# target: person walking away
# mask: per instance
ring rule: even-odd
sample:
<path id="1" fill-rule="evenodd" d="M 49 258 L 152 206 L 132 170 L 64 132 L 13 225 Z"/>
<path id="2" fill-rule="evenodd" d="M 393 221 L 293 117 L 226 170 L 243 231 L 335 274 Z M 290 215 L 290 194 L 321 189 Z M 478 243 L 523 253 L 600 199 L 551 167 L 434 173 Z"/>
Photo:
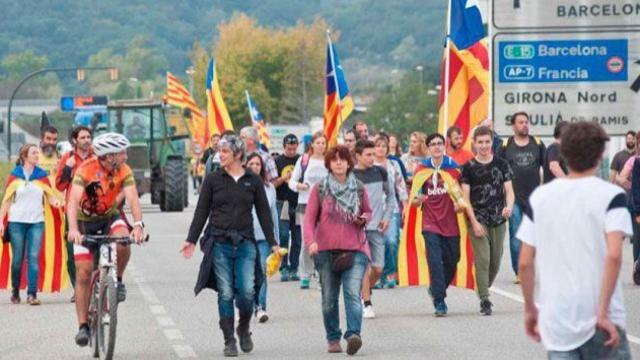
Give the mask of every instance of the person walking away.
<path id="1" fill-rule="evenodd" d="M 367 275 L 364 280 L 362 290 L 362 297 L 364 304 L 363 317 L 371 319 L 376 317 L 371 299 L 371 288 L 381 276 L 385 265 L 385 245 L 384 234 L 388 228 L 391 217 L 396 205 L 395 191 L 389 179 L 389 175 L 384 168 L 374 165 L 375 144 L 371 141 L 360 139 L 356 144 L 356 153 L 357 163 L 353 171 L 356 178 L 362 182 L 367 190 L 368 199 L 372 209 L 372 215 L 366 226 L 366 237 L 371 253 L 371 263 L 367 271 Z"/>
<path id="2" fill-rule="evenodd" d="M 524 301 L 525 329 L 527 335 L 544 346 L 550 359 L 632 359 L 625 330 L 625 309 L 619 276 L 622 260 L 622 249 L 624 237 L 632 232 L 624 189 L 596 177 L 608 137 L 600 125 L 589 122 L 577 122 L 569 125 L 562 135 L 560 148 L 569 170 L 568 177 L 555 180 L 536 189 L 530 197 L 530 204 L 516 236 L 523 241 L 520 257 L 519 270 Z"/>
<path id="3" fill-rule="evenodd" d="M 257 304 L 255 314 L 260 323 L 268 321 L 269 317 L 267 313 L 267 288 L 266 261 L 271 251 L 269 244 L 266 239 L 265 231 L 260 225 L 255 206 L 252 210 L 254 234 L 259 254 L 260 264 L 262 272 L 262 284 L 259 291 Z M 266 173 L 264 168 L 264 164 L 260 155 L 256 153 L 251 153 L 247 159 L 247 168 L 260 177 L 263 181 L 272 219 L 273 226 L 274 238 L 279 238 L 279 220 L 276 201 L 276 191 L 274 187 L 266 178 Z M 266 231 L 271 231 L 271 229 L 266 229 Z"/>
<path id="4" fill-rule="evenodd" d="M 510 137 L 503 143 L 503 147 L 499 149 L 497 156 L 506 160 L 509 164 L 514 174 L 513 186 L 516 199 L 509 222 L 509 244 L 512 268 L 516 277 L 514 282 L 518 284 L 518 259 L 521 242 L 515 235 L 522 220 L 522 215 L 527 209 L 529 196 L 541 183 L 542 178 L 541 171 L 544 158 L 545 146 L 539 139 L 529 135 L 529 117 L 527 113 L 517 112 L 511 118 L 511 123 L 514 135 Z"/>
<path id="5" fill-rule="evenodd" d="M 296 209 L 298 202 L 298 193 L 291 190 L 288 185 L 296 163 L 300 156 L 297 152 L 298 144 L 298 138 L 293 134 L 287 134 L 283 139 L 283 154 L 279 155 L 275 160 L 276 166 L 278 170 L 278 177 L 273 183 L 276 189 L 277 197 L 277 205 L 279 217 L 279 246 L 290 251 L 283 257 L 280 271 L 281 277 L 281 281 L 299 281 L 298 268 L 302 242 L 301 226 L 296 220 Z"/>
<path id="6" fill-rule="evenodd" d="M 566 121 L 559 121 L 554 128 L 554 142 L 546 149 L 543 166 L 543 182 L 547 183 L 556 178 L 566 177 L 567 172 L 567 168 L 560 154 L 560 150 L 561 134 L 569 123 Z"/>
<path id="7" fill-rule="evenodd" d="M 487 126 L 480 126 L 475 129 L 473 136 L 473 143 L 477 153 L 475 157 L 462 167 L 460 180 L 466 203 L 471 205 L 468 214 L 471 231 L 477 290 L 480 301 L 480 312 L 484 315 L 491 315 L 493 305 L 489 298 L 489 289 L 492 285 L 499 271 L 503 252 L 503 243 L 506 232 L 506 222 L 511 214 L 515 198 L 512 185 L 513 173 L 507 162 L 503 159 L 494 156 L 492 152 L 493 133 Z"/>
<path id="8" fill-rule="evenodd" d="M 181 249 L 183 256 L 188 259 L 192 257 L 199 237 L 208 219 L 208 224 L 200 243 L 204 254 L 194 292 L 197 296 L 203 288 L 210 288 L 218 292 L 218 303 L 219 325 L 224 337 L 224 356 L 237 356 L 238 352 L 234 330 L 234 299 L 239 312 L 239 324 L 235 330 L 239 338 L 241 350 L 246 353 L 253 351 L 253 342 L 251 338 L 250 324 L 253 314 L 257 291 L 260 287 L 262 279 L 257 247 L 254 236 L 252 210 L 255 205 L 258 219 L 267 241 L 274 252 L 279 250 L 275 239 L 269 205 L 263 182 L 259 177 L 243 167 L 245 149 L 243 141 L 235 135 L 224 135 L 219 143 L 220 169 L 207 175 L 204 181 L 187 238 Z"/>
<path id="9" fill-rule="evenodd" d="M 59 162 L 55 177 L 55 188 L 65 195 L 65 208 L 67 207 L 73 178 L 80 165 L 87 159 L 93 156 L 93 152 L 91 147 L 92 133 L 88 127 L 84 126 L 77 126 L 71 131 L 70 138 L 70 142 L 73 147 L 71 151 L 64 154 Z M 76 298 L 75 293 L 76 273 L 73 248 L 73 243 L 65 241 L 67 256 L 67 268 L 71 284 L 74 289 L 74 293 L 71 298 L 71 302 L 74 303 Z M 65 217 L 64 232 L 64 238 L 67 238 L 69 226 Z"/>
<path id="10" fill-rule="evenodd" d="M 42 168 L 38 167 L 39 149 L 35 144 L 26 144 L 19 150 L 19 159 L 8 180 L 0 211 L 0 234 L 3 238 L 3 242 L 10 242 L 12 251 L 11 272 L 11 303 L 18 305 L 21 301 L 19 293 L 21 285 L 23 262 L 26 257 L 27 269 L 27 303 L 31 305 L 40 305 L 40 301 L 37 297 L 38 285 L 40 273 L 40 259 L 45 222 L 45 206 L 52 206 L 58 209 L 63 203 L 57 197 L 57 193 L 50 185 L 47 174 Z"/>
<path id="11" fill-rule="evenodd" d="M 447 131 L 447 141 L 446 154 L 454 160 L 460 166 L 465 164 L 474 157 L 473 152 L 464 149 L 464 140 L 463 136 L 462 131 L 459 127 L 455 126 L 451 126 Z"/>
<path id="12" fill-rule="evenodd" d="M 353 165 L 350 152 L 346 146 L 340 145 L 330 148 L 325 157 L 325 162 L 330 174 L 311 188 L 304 220 L 304 243 L 314 261 L 319 273 L 322 286 L 322 313 L 329 353 L 342 353 L 339 308 L 339 297 L 341 284 L 343 290 L 347 327 L 344 337 L 347 343 L 347 354 L 354 355 L 362 345 L 361 333 L 362 323 L 362 305 L 360 301 L 360 292 L 370 258 L 370 252 L 365 233 L 366 220 L 371 218 L 371 211 L 366 190 L 363 184 L 358 181 L 353 174 Z"/>
<path id="13" fill-rule="evenodd" d="M 395 206 L 387 229 L 384 234 L 385 244 L 385 263 L 382 275 L 374 287 L 376 290 L 385 287 L 390 288 L 394 288 L 396 284 L 398 249 L 401 223 L 403 210 L 407 209 L 408 201 L 408 196 L 405 182 L 398 163 L 388 158 L 389 150 L 389 144 L 387 134 L 381 133 L 376 136 L 375 145 L 375 156 L 374 165 L 384 168 L 387 172 L 390 185 L 395 190 Z"/>
<path id="14" fill-rule="evenodd" d="M 419 165 L 429 156 L 429 152 L 426 141 L 426 135 L 421 132 L 413 132 L 410 136 L 410 141 L 409 152 L 405 154 L 401 157 L 407 172 L 407 183 L 409 188 L 415 173 Z"/>
<path id="15" fill-rule="evenodd" d="M 431 157 L 424 162 L 425 167 L 433 172 L 424 182 L 420 190 L 412 201 L 412 206 L 422 207 L 422 233 L 426 244 L 427 256 L 427 263 L 430 274 L 430 281 L 429 293 L 433 301 L 436 317 L 443 317 L 449 312 L 445 301 L 447 288 L 454 278 L 460 256 L 460 231 L 457 213 L 464 210 L 460 202 L 461 198 L 454 200 L 450 193 L 455 190 L 459 191 L 462 196 L 458 183 L 459 175 L 458 165 L 453 159 L 445 155 L 445 139 L 439 132 L 427 136 L 427 143 Z"/>
<path id="16" fill-rule="evenodd" d="M 296 221 L 302 226 L 301 231 L 304 232 L 304 228 L 303 219 L 311 187 L 326 177 L 328 172 L 325 166 L 324 156 L 326 151 L 326 136 L 320 131 L 313 134 L 309 151 L 299 158 L 296 163 L 288 185 L 291 190 L 298 193 L 298 204 L 296 210 Z M 314 270 L 314 264 L 308 253 L 306 247 L 301 249 L 300 260 L 300 289 L 308 289 L 310 285 L 310 278 Z"/>

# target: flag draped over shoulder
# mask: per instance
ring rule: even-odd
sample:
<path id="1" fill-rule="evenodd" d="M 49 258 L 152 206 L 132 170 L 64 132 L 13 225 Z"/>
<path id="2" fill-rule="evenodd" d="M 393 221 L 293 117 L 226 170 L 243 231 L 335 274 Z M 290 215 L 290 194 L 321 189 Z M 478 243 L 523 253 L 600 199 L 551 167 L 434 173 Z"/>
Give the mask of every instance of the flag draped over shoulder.
<path id="1" fill-rule="evenodd" d="M 221 93 L 217 73 L 215 69 L 215 63 L 213 59 L 211 59 L 209 64 L 206 81 L 207 105 L 207 138 L 215 134 L 221 134 L 227 130 L 233 130 L 233 126 Z"/>
<path id="2" fill-rule="evenodd" d="M 48 196 L 59 196 L 51 186 L 44 170 L 36 167 L 30 181 L 44 191 L 44 209 L 45 223 L 39 261 L 38 292 L 58 292 L 65 289 L 69 282 L 66 264 L 67 260 L 67 255 L 64 242 L 64 215 L 62 209 L 58 209 L 51 206 L 48 200 Z M 11 288 L 11 269 L 12 253 L 10 243 L 0 242 L 0 289 L 6 289 Z M 25 184 L 22 168 L 18 165 L 8 179 L 3 201 L 11 201 L 17 190 Z M 26 257 L 22 269 L 21 289 L 26 288 Z M 2 220 L 6 230 L 8 218 L 6 215 Z"/>
<path id="3" fill-rule="evenodd" d="M 411 205 L 407 211 L 402 229 L 398 255 L 398 278 L 400 286 L 421 286 L 430 284 L 430 275 L 427 260 L 427 253 L 425 241 L 422 232 L 422 221 L 423 213 L 422 209 Z M 459 212 L 457 216 L 460 235 L 460 259 L 457 265 L 457 270 L 451 285 L 463 288 L 475 289 L 475 271 L 471 241 L 466 222 L 464 212 Z M 442 177 L 448 192 L 454 202 L 464 206 L 461 190 L 456 179 L 460 167 L 450 158 L 445 156 L 442 164 L 437 173 Z M 431 179 L 436 171 L 429 158 L 416 172 L 410 194 L 410 199 L 414 198 L 427 180 Z"/>
<path id="4" fill-rule="evenodd" d="M 190 93 L 177 78 L 171 73 L 167 71 L 167 95 L 166 99 L 168 104 L 173 105 L 182 109 L 189 109 L 191 113 L 191 120 L 186 122 L 193 139 L 199 143 L 204 148 L 206 145 L 208 140 L 205 133 L 206 123 L 203 114 Z"/>
<path id="5" fill-rule="evenodd" d="M 448 128 L 455 125 L 462 130 L 463 142 L 466 149 L 471 149 L 471 132 L 480 122 L 488 117 L 488 112 L 490 96 L 488 43 L 481 17 L 477 4 L 477 0 L 451 0 L 449 35 L 442 65 L 441 80 L 442 89 L 440 95 L 439 124 L 438 129 L 441 134 L 445 134 Z M 449 71 L 448 80 L 446 76 L 447 62 Z M 445 120 L 445 104 L 448 109 Z"/>
<path id="6" fill-rule="evenodd" d="M 256 104 L 251 97 L 248 91 L 245 90 L 246 97 L 251 119 L 251 123 L 254 128 L 258 131 L 260 146 L 264 151 L 268 152 L 270 147 L 271 147 L 270 138 L 264 119 L 262 115 L 258 109 Z"/>
<path id="7" fill-rule="evenodd" d="M 340 61 L 334 45 L 328 34 L 327 39 L 326 70 L 325 87 L 325 101 L 323 127 L 324 134 L 327 138 L 329 146 L 337 144 L 338 133 L 344 122 L 353 110 L 354 106 Z"/>

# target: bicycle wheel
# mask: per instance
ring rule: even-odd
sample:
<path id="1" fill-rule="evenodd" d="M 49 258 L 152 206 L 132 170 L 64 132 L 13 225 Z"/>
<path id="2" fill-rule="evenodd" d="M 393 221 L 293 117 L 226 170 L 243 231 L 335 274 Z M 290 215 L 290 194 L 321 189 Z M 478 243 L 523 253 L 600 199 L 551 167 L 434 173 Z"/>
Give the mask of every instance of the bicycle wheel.
<path id="1" fill-rule="evenodd" d="M 113 270 L 101 269 L 102 274 L 101 289 L 98 304 L 99 313 L 98 322 L 98 343 L 101 353 L 106 360 L 111 360 L 113 357 L 116 339 L 117 317 L 117 292 L 116 283 L 113 277 L 108 272 Z"/>
<path id="2" fill-rule="evenodd" d="M 97 313 L 98 307 L 98 301 L 100 288 L 99 281 L 99 275 L 97 271 L 92 274 L 90 290 L 90 302 L 88 310 L 88 323 L 90 330 L 90 345 L 92 349 L 94 358 L 99 358 L 98 335 L 97 327 L 98 321 L 97 322 L 98 317 Z"/>

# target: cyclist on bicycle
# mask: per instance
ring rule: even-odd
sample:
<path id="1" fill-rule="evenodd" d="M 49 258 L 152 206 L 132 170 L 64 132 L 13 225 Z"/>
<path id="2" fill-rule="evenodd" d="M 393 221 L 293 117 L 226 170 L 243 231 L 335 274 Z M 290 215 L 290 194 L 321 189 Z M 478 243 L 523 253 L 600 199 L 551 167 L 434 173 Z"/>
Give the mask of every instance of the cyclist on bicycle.
<path id="1" fill-rule="evenodd" d="M 144 236 L 144 225 L 133 174 L 130 168 L 126 165 L 127 149 L 130 145 L 128 139 L 121 134 L 107 133 L 93 139 L 93 149 L 96 156 L 83 162 L 75 173 L 68 201 L 67 214 L 69 226 L 68 240 L 74 243 L 74 256 L 76 268 L 76 309 L 79 325 L 79 331 L 75 338 L 76 344 L 85 347 L 89 341 L 88 313 L 90 282 L 94 264 L 94 256 L 97 249 L 89 249 L 83 245 L 83 234 L 92 235 L 107 235 L 116 237 L 129 236 L 137 243 L 142 243 Z M 124 301 L 126 297 L 126 289 L 121 280 L 130 256 L 130 246 L 117 244 L 117 259 L 118 301 Z M 119 196 L 121 192 L 129 205 L 134 218 L 133 229 L 129 234 L 129 227 L 121 215 L 119 208 Z"/>

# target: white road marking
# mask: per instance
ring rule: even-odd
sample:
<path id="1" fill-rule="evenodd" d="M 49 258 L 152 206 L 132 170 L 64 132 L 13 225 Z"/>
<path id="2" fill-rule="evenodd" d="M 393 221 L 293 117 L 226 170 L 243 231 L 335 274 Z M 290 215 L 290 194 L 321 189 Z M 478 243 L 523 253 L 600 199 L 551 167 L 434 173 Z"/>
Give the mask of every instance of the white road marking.
<path id="1" fill-rule="evenodd" d="M 150 312 L 154 315 L 156 320 L 161 327 L 165 336 L 168 341 L 173 343 L 171 345 L 174 351 L 179 358 L 191 358 L 198 357 L 192 347 L 184 343 L 184 336 L 180 330 L 175 327 L 176 325 L 173 319 L 167 315 L 167 311 L 151 287 L 147 283 L 143 275 L 136 270 L 135 266 L 129 264 L 128 269 L 128 273 L 136 284 L 145 300 L 149 305 Z"/>
<path id="2" fill-rule="evenodd" d="M 517 302 L 524 303 L 524 300 L 522 296 L 517 294 L 512 293 L 493 286 L 489 290 L 497 294 L 515 301 Z M 635 336 L 628 333 L 627 334 L 627 338 L 629 342 L 638 345 L 640 345 L 640 338 Z"/>
<path id="3" fill-rule="evenodd" d="M 192 347 L 187 345 L 173 345 L 174 352 L 176 353 L 179 358 L 195 358 L 196 354 Z"/>

